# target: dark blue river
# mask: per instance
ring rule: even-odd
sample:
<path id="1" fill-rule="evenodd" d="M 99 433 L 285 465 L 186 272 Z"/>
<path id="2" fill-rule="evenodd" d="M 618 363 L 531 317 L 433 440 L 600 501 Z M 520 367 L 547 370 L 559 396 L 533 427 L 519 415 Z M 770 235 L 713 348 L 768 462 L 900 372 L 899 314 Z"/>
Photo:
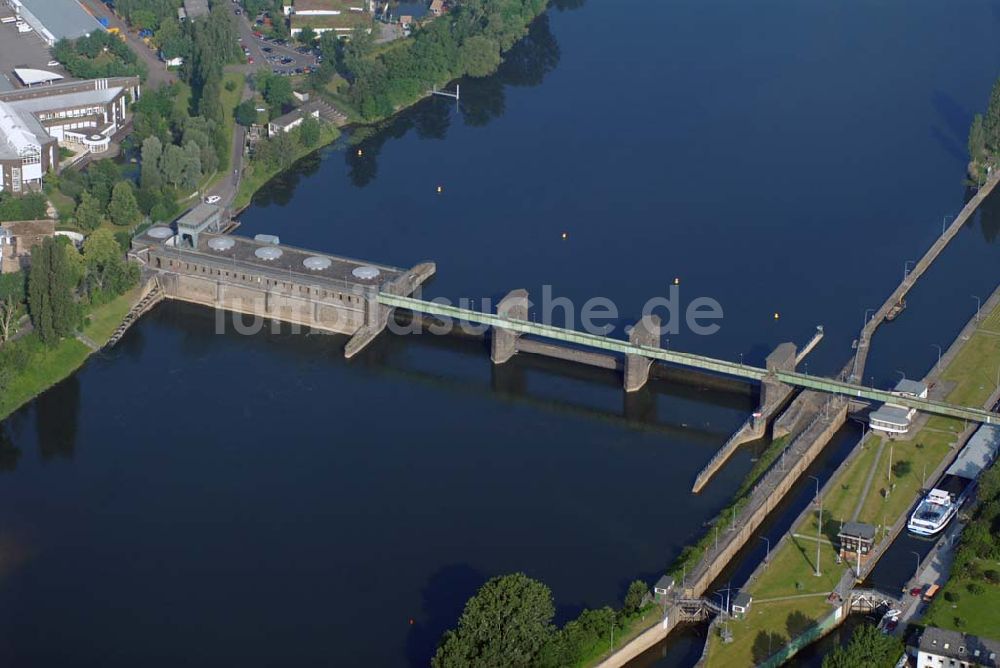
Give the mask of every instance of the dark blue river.
<path id="1" fill-rule="evenodd" d="M 469 595 L 490 576 L 521 569 L 552 587 L 561 623 L 584 607 L 618 603 L 632 578 L 654 580 L 729 497 L 750 466 L 753 452 L 743 451 L 700 496 L 688 493 L 695 474 L 754 406 L 754 394 L 656 380 L 640 396 L 625 398 L 617 374 L 522 357 L 493 370 L 483 341 L 450 337 L 383 337 L 358 360 L 343 360 L 343 337 L 265 332 L 252 336 L 217 331 L 214 312 L 191 306 L 165 303 L 147 316 L 113 349 L 0 424 L 8 453 L 0 480 L 0 664 L 33 666 L 318 665 L 424 666 Z M 536 23 L 493 78 L 461 81 L 462 101 L 435 98 L 304 160 L 264 189 L 241 218 L 240 234 L 274 233 L 286 243 L 402 266 L 433 259 L 439 271 L 423 295 L 494 300 L 514 287 L 568 298 L 577 306 L 598 295 L 616 304 L 619 328 L 677 279 L 682 310 L 699 296 L 716 300 L 725 312 L 715 335 L 669 334 L 669 347 L 758 363 L 782 340 L 805 341 L 820 324 L 828 335 L 808 360 L 809 372 L 832 372 L 845 362 L 866 308 L 876 307 L 969 195 L 963 182 L 967 129 L 973 113 L 984 106 L 999 66 L 1000 6 L 988 1 L 890 3 L 565 0 Z M 993 198 L 913 291 L 905 314 L 878 334 L 868 370 L 877 384 L 924 373 L 937 358 L 931 343 L 946 345 L 996 283 L 1000 202 Z M 699 631 L 691 630 L 644 661 L 687 666 L 701 655 Z M 845 432 L 816 470 L 831 471 L 853 436 Z M 802 492 L 786 504 L 791 518 L 810 495 Z"/>

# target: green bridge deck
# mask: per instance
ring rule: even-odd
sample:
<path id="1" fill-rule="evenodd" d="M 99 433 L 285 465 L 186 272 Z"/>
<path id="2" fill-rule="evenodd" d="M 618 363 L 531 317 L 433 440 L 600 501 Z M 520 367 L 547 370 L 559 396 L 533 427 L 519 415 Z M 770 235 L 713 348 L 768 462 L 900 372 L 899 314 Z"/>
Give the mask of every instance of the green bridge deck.
<path id="1" fill-rule="evenodd" d="M 772 372 L 760 367 L 689 353 L 633 344 L 613 338 L 481 312 L 409 297 L 404 297 L 380 292 L 377 299 L 380 304 L 395 308 L 404 308 L 414 312 L 483 325 L 624 354 L 631 354 L 706 371 L 760 381 L 766 378 L 793 386 L 877 402 L 889 402 L 928 413 L 989 424 L 1000 423 L 1000 414 L 977 408 L 960 406 L 938 401 L 896 395 L 889 391 L 871 388 L 833 379 L 808 375 L 803 373 L 779 371 Z"/>

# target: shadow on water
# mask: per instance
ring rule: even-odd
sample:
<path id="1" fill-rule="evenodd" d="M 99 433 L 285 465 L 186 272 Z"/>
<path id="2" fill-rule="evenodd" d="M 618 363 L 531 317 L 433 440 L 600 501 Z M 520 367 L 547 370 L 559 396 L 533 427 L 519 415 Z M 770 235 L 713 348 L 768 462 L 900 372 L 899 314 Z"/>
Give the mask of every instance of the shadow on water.
<path id="1" fill-rule="evenodd" d="M 58 458 L 72 459 L 75 453 L 77 430 L 80 408 L 80 382 L 77 375 L 72 375 L 38 397 L 34 405 L 36 425 L 40 454 L 43 461 Z"/>

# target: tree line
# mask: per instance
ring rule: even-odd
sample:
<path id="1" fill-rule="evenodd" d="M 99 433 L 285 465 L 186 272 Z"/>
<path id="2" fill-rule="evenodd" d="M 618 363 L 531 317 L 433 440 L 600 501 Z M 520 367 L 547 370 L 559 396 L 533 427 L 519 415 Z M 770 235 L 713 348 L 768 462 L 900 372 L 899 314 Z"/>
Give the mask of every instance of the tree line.
<path id="1" fill-rule="evenodd" d="M 336 59 L 340 72 L 350 83 L 348 96 L 365 119 L 382 118 L 424 96 L 431 87 L 463 76 L 482 77 L 493 73 L 501 62 L 501 56 L 526 34 L 529 24 L 546 8 L 547 0 L 463 0 L 444 18 L 433 21 L 415 30 L 412 38 L 386 48 L 376 47 L 371 30 L 356 29 L 347 43 L 337 48 Z M 333 73 L 322 66 L 316 74 L 319 83 Z M 325 60 L 331 60 L 325 53 L 337 44 L 321 41 Z"/>
<path id="2" fill-rule="evenodd" d="M 137 204 L 135 188 L 131 181 L 123 178 L 121 168 L 108 158 L 94 162 L 85 171 L 65 170 L 60 174 L 47 176 L 46 189 L 54 188 L 74 201 L 74 222 L 81 231 L 90 232 L 109 222 L 126 229 L 137 225 L 143 216 Z"/>
<path id="3" fill-rule="evenodd" d="M 469 599 L 455 629 L 445 632 L 431 664 L 433 668 L 462 668 L 469 666 L 559 667 L 578 664 L 591 657 L 591 653 L 605 641 L 609 641 L 613 626 L 621 629 L 624 624 L 643 612 L 648 590 L 646 583 L 634 581 L 627 590 L 622 609 L 615 610 L 608 606 L 585 610 L 575 619 L 558 628 L 552 624 L 555 610 L 551 592 L 547 586 L 520 573 L 491 578 Z"/>
<path id="4" fill-rule="evenodd" d="M 976 114 L 972 121 L 968 143 L 970 159 L 968 170 L 971 180 L 977 183 L 982 182 L 986 177 L 990 168 L 997 168 L 1000 152 L 1000 78 L 993 87 L 985 114 Z"/>

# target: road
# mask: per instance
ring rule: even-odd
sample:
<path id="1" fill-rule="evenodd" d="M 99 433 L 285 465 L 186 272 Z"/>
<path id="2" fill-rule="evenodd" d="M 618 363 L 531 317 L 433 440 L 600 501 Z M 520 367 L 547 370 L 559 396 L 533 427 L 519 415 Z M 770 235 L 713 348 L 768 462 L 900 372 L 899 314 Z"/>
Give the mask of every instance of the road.
<path id="1" fill-rule="evenodd" d="M 922 562 L 919 570 L 911 581 L 904 596 L 907 600 L 898 623 L 897 632 L 901 633 L 908 623 L 923 614 L 926 606 L 923 602 L 922 596 L 909 596 L 909 590 L 918 587 L 925 589 L 930 585 L 935 584 L 943 586 L 948 579 L 959 535 L 964 525 L 956 520 L 942 534 L 935 546 Z"/>
<path id="2" fill-rule="evenodd" d="M 145 85 L 155 88 L 162 84 L 168 84 L 177 81 L 177 77 L 171 72 L 166 69 L 164 63 L 160 61 L 156 53 L 139 38 L 136 33 L 130 32 L 124 20 L 109 10 L 107 6 L 97 0 L 80 0 L 87 11 L 96 17 L 108 19 L 110 27 L 117 27 L 125 37 L 126 41 L 148 68 L 148 76 Z"/>

